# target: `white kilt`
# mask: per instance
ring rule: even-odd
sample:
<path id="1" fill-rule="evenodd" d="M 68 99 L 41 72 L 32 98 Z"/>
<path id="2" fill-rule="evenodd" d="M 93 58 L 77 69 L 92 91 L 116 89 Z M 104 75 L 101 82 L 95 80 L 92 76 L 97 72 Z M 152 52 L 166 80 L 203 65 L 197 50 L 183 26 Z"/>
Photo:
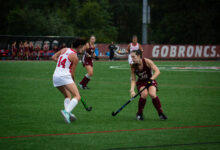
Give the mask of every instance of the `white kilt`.
<path id="1" fill-rule="evenodd" d="M 64 76 L 55 76 L 54 74 L 53 79 L 53 83 L 54 87 L 57 87 L 69 84 L 74 83 L 74 82 L 71 76 L 70 75 Z"/>
<path id="2" fill-rule="evenodd" d="M 132 59 L 130 53 L 128 56 L 128 60 L 129 64 L 133 64 L 134 63 Z"/>

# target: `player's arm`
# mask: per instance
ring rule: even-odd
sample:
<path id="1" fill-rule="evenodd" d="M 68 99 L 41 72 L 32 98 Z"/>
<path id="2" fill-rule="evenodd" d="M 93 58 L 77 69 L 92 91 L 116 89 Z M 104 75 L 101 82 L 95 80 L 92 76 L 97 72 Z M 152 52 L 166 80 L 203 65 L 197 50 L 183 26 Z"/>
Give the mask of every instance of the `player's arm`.
<path id="1" fill-rule="evenodd" d="M 141 44 L 139 44 L 139 48 L 143 54 L 143 52 L 144 51 Z"/>
<path id="2" fill-rule="evenodd" d="M 88 42 L 87 44 L 83 46 L 81 50 L 83 54 L 86 50 L 87 49 L 89 48 Z"/>
<path id="3" fill-rule="evenodd" d="M 74 81 L 75 77 L 75 71 L 78 63 L 78 59 L 77 55 L 73 54 L 70 54 L 69 56 L 69 60 L 72 62 L 71 75 Z"/>
<path id="4" fill-rule="evenodd" d="M 136 93 L 135 92 L 136 78 L 134 71 L 134 69 L 135 68 L 131 67 L 131 86 L 130 93 L 132 98 Z"/>
<path id="5" fill-rule="evenodd" d="M 149 59 L 145 59 L 146 64 L 154 71 L 154 73 L 151 78 L 151 80 L 155 80 L 159 75 L 160 74 L 160 70 L 158 68 L 154 63 L 153 61 Z"/>
<path id="6" fill-rule="evenodd" d="M 89 44 L 87 43 L 82 49 L 83 53 L 86 52 L 85 54 L 87 57 L 91 57 L 91 55 L 89 55 L 86 51 L 88 48 L 89 50 Z"/>
<path id="7" fill-rule="evenodd" d="M 61 52 L 66 48 L 61 49 L 61 50 L 57 52 L 51 57 L 53 61 L 57 62 L 58 59 L 61 54 Z"/>
<path id="8" fill-rule="evenodd" d="M 127 48 L 127 51 L 126 51 L 129 55 L 130 51 L 130 43 Z"/>

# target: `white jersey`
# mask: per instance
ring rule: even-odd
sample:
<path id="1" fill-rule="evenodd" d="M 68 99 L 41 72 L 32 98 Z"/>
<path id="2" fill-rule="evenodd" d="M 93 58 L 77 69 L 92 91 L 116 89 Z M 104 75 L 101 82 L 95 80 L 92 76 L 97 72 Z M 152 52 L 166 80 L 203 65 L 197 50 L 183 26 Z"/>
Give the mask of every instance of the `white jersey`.
<path id="1" fill-rule="evenodd" d="M 138 50 L 139 48 L 139 43 L 136 43 L 136 45 L 133 45 L 133 43 L 130 43 L 130 52 L 135 51 L 133 50 Z M 133 64 L 133 61 L 130 54 L 128 56 L 128 60 L 129 64 Z"/>
<path id="2" fill-rule="evenodd" d="M 139 48 L 139 43 L 136 43 L 136 45 L 133 45 L 133 43 L 130 43 L 130 52 L 135 51 L 133 50 L 138 50 Z"/>
<path id="3" fill-rule="evenodd" d="M 54 73 L 53 76 L 60 76 L 58 77 L 65 76 L 69 76 L 71 75 L 71 71 L 72 63 L 69 59 L 69 55 L 72 54 L 76 54 L 77 52 L 70 48 L 67 48 L 67 49 L 64 53 L 60 55 L 58 59 L 56 68 Z"/>

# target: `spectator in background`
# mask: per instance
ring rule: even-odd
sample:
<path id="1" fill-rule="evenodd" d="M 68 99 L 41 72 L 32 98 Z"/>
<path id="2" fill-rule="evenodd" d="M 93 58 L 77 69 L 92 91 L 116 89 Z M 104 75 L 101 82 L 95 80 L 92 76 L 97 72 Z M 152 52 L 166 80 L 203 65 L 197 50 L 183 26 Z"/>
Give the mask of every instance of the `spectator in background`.
<path id="1" fill-rule="evenodd" d="M 43 54 L 44 52 L 43 56 L 47 57 L 48 55 L 49 48 L 49 44 L 46 42 L 45 41 L 43 48 Z"/>
<path id="2" fill-rule="evenodd" d="M 29 42 L 29 55 L 31 58 L 32 60 L 33 58 L 33 53 L 34 49 L 33 42 Z"/>
<path id="3" fill-rule="evenodd" d="M 53 48 L 53 50 L 55 53 L 59 51 L 57 50 L 59 50 L 57 45 L 54 45 Z"/>
<path id="4" fill-rule="evenodd" d="M 62 43 L 62 47 L 61 45 L 60 49 L 66 48 L 66 43 Z"/>
<path id="5" fill-rule="evenodd" d="M 48 51 L 49 49 L 49 44 L 47 43 L 45 43 L 43 47 L 43 48 L 44 51 Z"/>
<path id="6" fill-rule="evenodd" d="M 18 56 L 18 50 L 16 46 L 16 42 L 15 40 L 12 44 L 11 49 L 12 47 L 12 59 L 16 59 L 14 58 Z"/>
<path id="7" fill-rule="evenodd" d="M 109 57 L 110 61 L 113 61 L 114 57 L 114 52 L 116 48 L 116 47 L 113 41 L 112 41 L 108 48 L 109 48 L 110 53 Z"/>
<path id="8" fill-rule="evenodd" d="M 24 59 L 24 45 L 22 41 L 19 43 L 19 58 L 20 60 Z"/>
<path id="9" fill-rule="evenodd" d="M 37 44 L 34 50 L 34 53 L 33 54 L 36 60 L 39 60 L 41 48 L 40 44 Z"/>
<path id="10" fill-rule="evenodd" d="M 29 45 L 27 39 L 24 43 L 24 55 L 28 61 L 29 58 Z"/>

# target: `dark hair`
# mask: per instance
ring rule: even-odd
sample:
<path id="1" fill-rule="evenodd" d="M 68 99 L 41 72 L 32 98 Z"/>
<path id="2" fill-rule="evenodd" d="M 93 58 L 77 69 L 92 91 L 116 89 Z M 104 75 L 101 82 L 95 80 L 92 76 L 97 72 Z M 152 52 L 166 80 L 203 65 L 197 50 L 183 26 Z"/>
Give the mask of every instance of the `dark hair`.
<path id="1" fill-rule="evenodd" d="M 133 39 L 134 38 L 138 38 L 137 35 L 133 35 L 132 38 Z"/>
<path id="2" fill-rule="evenodd" d="M 88 39 L 82 38 L 77 38 L 73 40 L 72 46 L 73 48 L 77 48 L 82 45 L 85 45 L 87 40 Z"/>
<path id="3" fill-rule="evenodd" d="M 133 53 L 134 53 L 138 56 L 142 56 L 142 53 L 140 49 L 136 50 L 130 52 Z"/>

